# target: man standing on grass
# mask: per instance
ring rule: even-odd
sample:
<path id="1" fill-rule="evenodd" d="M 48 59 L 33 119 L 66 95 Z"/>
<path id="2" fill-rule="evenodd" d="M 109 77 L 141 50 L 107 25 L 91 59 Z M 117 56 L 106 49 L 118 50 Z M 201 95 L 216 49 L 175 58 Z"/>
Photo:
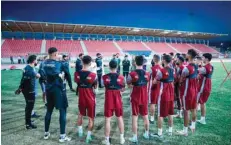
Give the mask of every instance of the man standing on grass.
<path id="1" fill-rule="evenodd" d="M 123 75 L 126 79 L 128 77 L 130 65 L 130 61 L 128 59 L 128 55 L 125 55 L 125 57 L 123 61 L 122 60 L 123 70 Z"/>
<path id="2" fill-rule="evenodd" d="M 149 85 L 149 95 L 150 111 L 150 123 L 153 124 L 154 124 L 154 117 L 155 111 L 155 107 L 157 103 L 158 98 L 160 91 L 160 83 L 158 82 L 154 84 L 153 85 L 153 81 L 156 77 L 157 73 L 161 68 L 160 61 L 160 56 L 158 55 L 154 55 L 153 58 L 154 64 L 156 64 L 152 67 L 151 68 L 151 77 Z"/>
<path id="3" fill-rule="evenodd" d="M 11 64 L 14 64 L 13 56 L 10 56 Z"/>
<path id="4" fill-rule="evenodd" d="M 185 84 L 183 98 L 182 98 L 184 113 L 184 126 L 183 130 L 177 132 L 179 135 L 188 136 L 189 115 L 189 111 L 191 112 L 192 116 L 192 122 L 190 128 L 192 132 L 195 132 L 196 120 L 196 109 L 197 105 L 196 100 L 198 90 L 197 87 L 198 84 L 197 81 L 198 68 L 196 64 L 194 62 L 195 57 L 197 56 L 197 52 L 193 49 L 189 49 L 187 53 L 188 65 L 183 68 L 181 77 L 185 80 Z"/>
<path id="5" fill-rule="evenodd" d="M 45 55 L 39 66 L 39 70 L 38 71 L 41 76 L 39 79 L 39 83 L 41 87 L 42 92 L 43 94 L 42 93 L 43 98 L 43 102 L 45 103 L 46 106 L 46 94 L 45 89 L 46 77 L 44 73 L 45 73 L 43 69 L 43 64 L 46 59 L 47 59 L 47 55 L 46 57 Z"/>
<path id="6" fill-rule="evenodd" d="M 86 139 L 86 143 L 90 143 L 92 140 L 91 134 L 94 126 L 95 111 L 96 103 L 96 96 L 94 90 L 95 89 L 97 88 L 97 75 L 94 73 L 89 71 L 91 66 L 92 59 L 90 56 L 86 55 L 82 58 L 83 65 L 83 69 L 81 71 L 77 72 L 75 72 L 75 81 L 78 85 L 79 99 L 78 103 L 79 111 L 77 123 L 78 127 L 78 133 L 79 137 L 82 137 L 83 135 L 83 126 L 82 128 L 83 120 L 83 116 L 88 116 L 89 121 L 88 126 L 88 130 Z"/>
<path id="7" fill-rule="evenodd" d="M 149 139 L 149 130 L 148 111 L 148 94 L 147 85 L 149 81 L 149 77 L 150 77 L 149 73 L 143 70 L 144 58 L 142 55 L 135 57 L 136 69 L 129 74 L 127 81 L 128 86 L 131 88 L 132 88 L 131 97 L 132 117 L 132 127 L 133 137 L 128 139 L 134 143 L 138 143 L 138 137 L 137 139 L 138 132 L 137 134 L 138 127 L 137 123 L 138 121 L 138 117 L 139 113 L 142 117 L 144 122 L 145 133 L 144 131 L 143 136 L 145 139 Z"/>
<path id="8" fill-rule="evenodd" d="M 164 67 L 157 71 L 156 77 L 155 78 L 153 82 L 155 84 L 157 84 L 157 81 L 160 81 L 160 91 L 158 97 L 158 133 L 156 134 L 151 134 L 151 136 L 159 138 L 161 138 L 163 137 L 162 133 L 162 129 L 163 119 L 164 118 L 168 116 L 168 124 L 169 126 L 168 135 L 172 136 L 173 127 L 173 123 L 174 105 L 174 83 L 173 85 L 174 77 L 174 70 L 170 65 L 172 59 L 170 55 L 167 55 L 163 56 L 163 61 Z"/>
<path id="9" fill-rule="evenodd" d="M 44 138 L 45 140 L 49 139 L 50 135 L 49 130 L 51 118 L 54 107 L 59 110 L 60 115 L 59 117 L 60 129 L 60 133 L 59 142 L 71 141 L 71 138 L 67 137 L 65 133 L 66 123 L 66 110 L 68 106 L 67 96 L 63 92 L 63 90 L 65 90 L 63 81 L 64 77 L 64 72 L 65 74 L 67 73 L 61 61 L 56 61 L 59 59 L 58 56 L 58 50 L 54 47 L 52 47 L 48 49 L 49 59 L 45 60 L 43 64 L 43 68 L 46 79 L 46 84 L 45 88 L 46 88 L 47 109 L 45 119 L 45 131 Z"/>
<path id="10" fill-rule="evenodd" d="M 97 70 L 97 75 L 99 88 L 102 88 L 101 79 L 103 70 L 102 55 L 99 53 L 96 54 L 97 57 L 95 61 L 96 62 Z"/>
<path id="11" fill-rule="evenodd" d="M 62 62 L 64 66 L 65 72 L 67 72 L 65 75 L 65 80 L 67 80 L 69 87 L 72 92 L 76 92 L 75 91 L 72 86 L 72 82 L 70 73 L 69 68 L 69 60 L 67 55 L 63 55 L 62 58 L 63 58 Z"/>
<path id="12" fill-rule="evenodd" d="M 212 84 L 211 79 L 213 72 L 214 69 L 210 62 L 212 58 L 212 55 L 209 53 L 204 53 L 203 56 L 203 62 L 205 65 L 203 67 L 199 68 L 199 72 L 202 76 L 202 81 L 200 82 L 200 86 L 198 96 L 198 101 L 201 105 L 201 119 L 197 121 L 202 124 L 206 124 L 205 118 L 206 112 L 206 107 L 205 105 L 210 95 L 211 91 Z"/>
<path id="13" fill-rule="evenodd" d="M 25 119 L 26 129 L 35 129 L 38 127 L 32 123 L 31 120 L 31 114 L 34 107 L 35 99 L 35 88 L 36 78 L 40 78 L 40 74 L 36 73 L 34 68 L 37 64 L 36 55 L 30 55 L 27 61 L 28 65 L 27 64 L 23 71 L 23 75 L 21 80 L 19 88 L 15 93 L 18 94 L 22 91 L 23 94 L 26 102 L 25 115 Z"/>
<path id="14" fill-rule="evenodd" d="M 81 71 L 83 66 L 82 63 L 82 58 L 84 54 L 82 53 L 80 53 L 79 56 L 79 58 L 77 58 L 75 66 L 75 72 L 77 72 Z M 77 85 L 76 91 L 76 95 L 78 95 L 78 87 Z"/>
<path id="15" fill-rule="evenodd" d="M 117 61 L 118 65 L 117 69 L 117 73 L 120 74 L 120 65 L 121 61 L 119 57 L 119 53 L 117 53 L 116 56 Z"/>
<path id="16" fill-rule="evenodd" d="M 178 56 L 176 62 L 176 67 L 175 76 L 176 74 L 175 80 L 174 80 L 176 84 L 175 83 L 174 93 L 176 98 L 177 106 L 177 114 L 173 117 L 181 118 L 183 117 L 182 102 L 182 97 L 180 97 L 184 95 L 184 90 L 185 84 L 183 80 L 181 80 L 180 76 L 181 76 L 183 68 L 184 68 L 183 64 L 184 62 L 184 58 L 182 56 Z"/>
<path id="17" fill-rule="evenodd" d="M 111 118 L 115 112 L 118 122 L 118 126 L 120 131 L 120 144 L 124 144 L 125 142 L 124 135 L 124 131 L 123 112 L 123 107 L 121 91 L 124 91 L 125 84 L 124 77 L 116 72 L 117 64 L 117 62 L 113 60 L 109 63 L 110 71 L 111 72 L 103 76 L 102 83 L 105 87 L 105 102 L 104 106 L 105 126 L 105 139 L 103 142 L 103 144 L 110 145 L 109 136 L 110 138 L 110 124 Z"/>
<path id="18" fill-rule="evenodd" d="M 199 74 L 199 70 L 202 68 L 203 60 L 202 62 L 202 57 L 198 56 L 197 55 L 195 62 L 198 67 L 198 77 L 197 75 L 198 82 L 197 80 L 198 84 L 198 91 L 199 91 L 197 95 L 197 111 L 198 111 L 202 110 L 200 109 L 200 105 L 199 101 L 200 93 L 199 94 L 203 80 L 203 76 L 200 72 Z"/>

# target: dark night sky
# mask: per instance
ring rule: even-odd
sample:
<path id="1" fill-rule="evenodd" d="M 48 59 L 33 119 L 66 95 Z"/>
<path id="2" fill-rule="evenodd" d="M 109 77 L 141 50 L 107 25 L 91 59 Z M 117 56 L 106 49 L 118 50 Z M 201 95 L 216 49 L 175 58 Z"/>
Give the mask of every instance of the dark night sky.
<path id="1" fill-rule="evenodd" d="M 95 24 L 121 26 L 129 26 L 151 28 L 182 30 L 189 31 L 221 33 L 225 33 L 231 35 L 231 2 L 79 2 L 74 2 L 2 2 L 2 20 L 41 21 L 67 23 Z M 230 39 L 230 36 L 224 39 Z"/>

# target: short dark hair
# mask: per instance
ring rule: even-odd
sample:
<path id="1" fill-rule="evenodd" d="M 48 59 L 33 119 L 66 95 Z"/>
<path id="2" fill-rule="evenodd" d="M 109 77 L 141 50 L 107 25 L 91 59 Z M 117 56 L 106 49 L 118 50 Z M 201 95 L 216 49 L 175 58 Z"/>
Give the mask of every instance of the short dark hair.
<path id="1" fill-rule="evenodd" d="M 125 57 L 128 57 L 128 55 L 125 55 Z"/>
<path id="2" fill-rule="evenodd" d="M 184 53 L 181 54 L 184 59 L 186 58 L 186 54 Z"/>
<path id="3" fill-rule="evenodd" d="M 84 55 L 83 53 L 80 53 L 79 56 L 80 57 Z"/>
<path id="4" fill-rule="evenodd" d="M 160 56 L 156 54 L 155 53 L 153 57 L 156 59 L 157 59 L 158 63 L 160 60 Z"/>
<path id="5" fill-rule="evenodd" d="M 53 54 L 53 53 L 58 51 L 57 48 L 53 47 L 50 47 L 48 50 L 48 54 L 51 55 L 49 54 Z"/>
<path id="6" fill-rule="evenodd" d="M 177 58 L 179 55 L 180 57 L 180 53 L 176 53 Z"/>
<path id="7" fill-rule="evenodd" d="M 169 56 L 174 56 L 174 53 L 172 52 L 168 53 L 171 55 Z"/>
<path id="8" fill-rule="evenodd" d="M 180 56 L 176 57 L 182 62 L 186 61 L 185 60 L 184 57 Z"/>
<path id="9" fill-rule="evenodd" d="M 208 53 L 204 53 L 203 56 L 209 60 L 210 62 L 212 58 L 212 54 Z"/>
<path id="10" fill-rule="evenodd" d="M 89 55 L 84 55 L 86 56 L 83 56 L 82 60 L 83 64 L 87 65 L 91 63 L 92 59 Z"/>
<path id="11" fill-rule="evenodd" d="M 30 55 L 27 60 L 28 65 L 29 64 L 34 62 L 32 61 L 34 61 L 38 58 L 37 57 L 36 55 Z"/>
<path id="12" fill-rule="evenodd" d="M 203 59 L 199 56 L 197 56 L 196 58 L 197 60 L 201 60 Z"/>
<path id="13" fill-rule="evenodd" d="M 98 56 L 102 54 L 98 53 L 95 55 Z"/>
<path id="14" fill-rule="evenodd" d="M 141 55 L 135 57 L 135 61 L 137 66 L 142 66 L 144 62 L 144 57 Z"/>
<path id="15" fill-rule="evenodd" d="M 69 56 L 66 55 L 61 56 L 63 57 L 63 59 Z"/>
<path id="16" fill-rule="evenodd" d="M 163 57 L 163 61 L 164 60 L 168 63 L 170 63 L 172 59 L 170 55 L 164 55 Z"/>
<path id="17" fill-rule="evenodd" d="M 111 60 L 109 63 L 109 67 L 112 69 L 118 68 L 117 67 L 117 62 L 115 60 Z"/>
<path id="18" fill-rule="evenodd" d="M 193 58 L 194 58 L 199 54 L 193 49 L 189 49 L 187 53 L 189 55 Z"/>

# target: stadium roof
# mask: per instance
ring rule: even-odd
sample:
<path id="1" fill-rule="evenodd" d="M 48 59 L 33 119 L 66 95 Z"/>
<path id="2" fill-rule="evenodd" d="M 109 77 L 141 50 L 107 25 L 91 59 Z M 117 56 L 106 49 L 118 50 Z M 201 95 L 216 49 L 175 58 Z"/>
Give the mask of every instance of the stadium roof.
<path id="1" fill-rule="evenodd" d="M 148 28 L 126 27 L 118 26 L 93 25 L 83 24 L 77 24 L 59 23 L 45 22 L 23 21 L 2 20 L 1 23 L 1 31 L 16 32 L 21 32 L 23 33 L 28 32 L 37 33 L 35 32 L 50 33 L 68 33 L 89 34 L 93 34 L 114 35 L 124 35 L 139 36 L 143 36 L 164 37 L 176 37 L 187 38 L 204 39 L 208 39 L 223 36 L 228 36 L 228 34 L 217 34 L 213 33 L 195 32 L 182 31 L 174 30 L 154 29 Z"/>

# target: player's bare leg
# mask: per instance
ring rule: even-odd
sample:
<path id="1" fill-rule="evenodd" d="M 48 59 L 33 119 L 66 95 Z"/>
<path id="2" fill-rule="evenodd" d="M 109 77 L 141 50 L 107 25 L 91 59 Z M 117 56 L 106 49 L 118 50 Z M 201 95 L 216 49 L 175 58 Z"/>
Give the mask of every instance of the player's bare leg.
<path id="1" fill-rule="evenodd" d="M 179 135 L 188 136 L 188 130 L 189 118 L 189 114 L 188 110 L 184 110 L 184 125 L 183 130 L 177 131 L 177 132 Z"/>
<path id="2" fill-rule="evenodd" d="M 138 142 L 137 135 L 137 126 L 138 116 L 133 115 L 132 118 L 132 127 L 133 137 L 128 139 L 131 140 L 129 141 L 136 143 Z"/>
<path id="3" fill-rule="evenodd" d="M 201 104 L 199 102 L 197 105 L 197 111 L 200 111 L 201 109 Z"/>
<path id="4" fill-rule="evenodd" d="M 163 117 L 158 117 L 157 125 L 158 129 L 158 133 L 151 134 L 152 137 L 161 138 L 162 138 L 162 127 L 163 121 Z"/>
<path id="5" fill-rule="evenodd" d="M 173 115 L 169 115 L 168 118 L 168 122 L 169 128 L 168 133 L 171 137 L 172 134 L 173 126 Z"/>
<path id="6" fill-rule="evenodd" d="M 197 121 L 200 123 L 205 125 L 206 123 L 205 119 L 206 111 L 206 105 L 205 104 L 201 104 L 201 119 Z"/>
<path id="7" fill-rule="evenodd" d="M 143 135 L 143 136 L 145 139 L 149 139 L 149 124 L 148 115 L 144 115 L 146 116 L 143 116 L 144 125 L 145 131 Z"/>
<path id="8" fill-rule="evenodd" d="M 121 116 L 119 117 L 117 117 L 119 130 L 120 130 L 120 144 L 124 144 L 125 143 L 124 134 L 124 124 L 123 117 Z"/>
<path id="9" fill-rule="evenodd" d="M 155 104 L 151 104 L 150 107 L 150 123 L 153 124 L 154 124 L 154 120 L 156 119 L 154 119 L 155 109 Z"/>
<path id="10" fill-rule="evenodd" d="M 110 128 L 111 130 L 110 125 L 111 117 L 105 117 L 105 141 L 104 139 L 103 144 L 110 145 L 110 140 L 109 142 L 110 134 Z"/>
<path id="11" fill-rule="evenodd" d="M 83 117 L 80 113 L 78 116 L 77 122 L 78 128 L 78 133 L 79 137 L 82 137 L 83 135 L 83 130 L 82 126 L 83 122 Z"/>
<path id="12" fill-rule="evenodd" d="M 193 133 L 195 132 L 196 120 L 196 109 L 192 109 L 191 112 L 192 116 L 192 120 L 190 128 Z"/>
<path id="13" fill-rule="evenodd" d="M 92 141 L 91 135 L 94 125 L 94 119 L 89 117 L 88 128 L 88 130 L 86 139 L 86 143 L 90 143 L 90 141 Z"/>

